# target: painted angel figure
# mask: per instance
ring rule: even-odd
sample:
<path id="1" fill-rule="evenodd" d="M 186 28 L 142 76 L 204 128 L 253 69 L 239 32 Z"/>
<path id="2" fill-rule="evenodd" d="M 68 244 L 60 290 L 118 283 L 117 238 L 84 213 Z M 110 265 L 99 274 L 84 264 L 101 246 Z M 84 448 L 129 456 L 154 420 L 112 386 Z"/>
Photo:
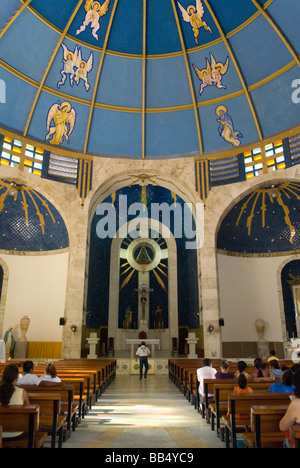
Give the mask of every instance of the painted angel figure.
<path id="1" fill-rule="evenodd" d="M 219 133 L 222 138 L 227 142 L 231 144 L 236 147 L 242 144 L 238 138 L 243 138 L 243 135 L 239 131 L 235 131 L 234 126 L 232 119 L 228 113 L 226 106 L 221 105 L 216 108 L 216 114 L 220 118 L 216 120 L 220 123 L 219 128 Z"/>
<path id="2" fill-rule="evenodd" d="M 87 12 L 83 23 L 81 27 L 76 31 L 76 35 L 78 35 L 86 29 L 89 24 L 92 29 L 92 34 L 94 38 L 98 41 L 99 39 L 97 33 L 100 28 L 100 18 L 106 14 L 108 10 L 110 0 L 106 0 L 101 6 L 100 2 L 91 0 L 86 0 L 84 8 Z"/>
<path id="3" fill-rule="evenodd" d="M 212 32 L 211 28 L 207 24 L 202 18 L 205 12 L 204 9 L 203 4 L 201 0 L 196 0 L 196 7 L 193 5 L 188 6 L 186 11 L 179 2 L 177 2 L 182 14 L 183 20 L 191 25 L 193 31 L 196 44 L 198 44 L 198 37 L 200 32 L 199 31 L 202 26 L 206 31 Z"/>
<path id="4" fill-rule="evenodd" d="M 63 63 L 64 65 L 63 70 L 61 70 L 62 79 L 61 80 L 57 85 L 58 89 L 59 88 L 65 84 L 65 83 L 69 74 L 70 84 L 72 87 L 74 84 L 75 72 L 74 68 L 76 67 L 77 58 L 78 54 L 78 49 L 76 45 L 74 52 L 72 52 L 62 43 L 61 45 L 63 49 L 64 53 Z"/>
<path id="5" fill-rule="evenodd" d="M 222 84 L 222 80 L 223 76 L 227 71 L 229 66 L 229 56 L 224 64 L 221 62 L 217 62 L 211 52 L 210 54 L 210 62 L 206 58 L 206 68 L 199 70 L 193 63 L 193 67 L 199 79 L 202 83 L 200 89 L 200 95 L 202 95 L 203 91 L 206 86 L 212 86 L 214 85 L 220 89 L 226 89 L 226 87 Z"/>
<path id="6" fill-rule="evenodd" d="M 50 109 L 47 118 L 47 134 L 45 139 L 46 141 L 51 140 L 48 142 L 52 145 L 61 145 L 65 139 L 69 142 L 69 138 L 72 133 L 74 129 L 76 118 L 76 113 L 74 109 L 69 102 L 63 102 L 62 104 L 60 103 L 54 104 Z M 54 121 L 54 125 L 51 126 L 52 121 Z"/>
<path id="7" fill-rule="evenodd" d="M 92 70 L 93 66 L 94 58 L 93 53 L 91 53 L 89 58 L 88 61 L 86 61 L 82 60 L 81 54 L 81 50 L 79 50 L 78 60 L 77 65 L 78 66 L 76 72 L 75 77 L 75 81 L 77 85 L 78 85 L 81 79 L 84 81 L 84 84 L 87 91 L 89 91 L 90 87 L 90 85 L 88 81 L 88 73 Z"/>

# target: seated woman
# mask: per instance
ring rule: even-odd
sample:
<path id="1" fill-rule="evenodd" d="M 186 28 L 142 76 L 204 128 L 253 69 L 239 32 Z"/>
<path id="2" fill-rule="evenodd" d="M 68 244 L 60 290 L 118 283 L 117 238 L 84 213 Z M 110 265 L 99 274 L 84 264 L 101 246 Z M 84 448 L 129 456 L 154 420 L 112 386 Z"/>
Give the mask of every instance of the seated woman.
<path id="1" fill-rule="evenodd" d="M 276 382 L 272 384 L 268 390 L 269 393 L 293 393 L 295 389 L 296 388 L 292 385 L 294 373 L 289 369 L 282 373 L 281 380 L 281 382 Z"/>
<path id="2" fill-rule="evenodd" d="M 0 386 L 0 404 L 5 406 L 10 405 L 30 405 L 27 392 L 23 389 L 16 387 L 16 384 L 18 380 L 19 372 L 18 367 L 14 365 L 7 365 L 3 371 Z M 4 440 L 9 440 L 19 438 L 25 434 L 22 432 L 3 432 L 2 436 Z"/>
<path id="3" fill-rule="evenodd" d="M 40 386 L 48 386 L 62 384 L 62 383 L 61 379 L 57 376 L 57 372 L 54 364 L 52 362 L 47 364 L 45 369 L 45 373 L 44 375 L 40 377 Z"/>
<path id="4" fill-rule="evenodd" d="M 260 358 L 256 358 L 254 361 L 254 365 L 256 369 L 252 375 L 251 378 L 258 382 L 266 381 L 265 379 L 267 378 L 269 382 L 269 377 L 270 377 L 268 372 L 266 369 L 266 365 L 262 359 Z M 275 380 L 273 378 L 273 376 L 271 380 Z"/>
<path id="5" fill-rule="evenodd" d="M 285 448 L 290 448 L 290 433 L 289 431 L 292 426 L 296 425 L 300 425 L 300 369 L 294 375 L 293 379 L 293 383 L 295 387 L 294 394 L 291 398 L 292 400 L 288 407 L 285 415 L 280 422 L 280 430 L 286 434 L 286 439 L 284 445 Z"/>
<path id="6" fill-rule="evenodd" d="M 229 365 L 228 361 L 224 360 L 223 360 L 220 366 L 220 368 L 221 372 L 217 372 L 215 376 L 216 379 L 234 379 L 235 377 L 236 376 L 232 373 L 229 373 Z"/>

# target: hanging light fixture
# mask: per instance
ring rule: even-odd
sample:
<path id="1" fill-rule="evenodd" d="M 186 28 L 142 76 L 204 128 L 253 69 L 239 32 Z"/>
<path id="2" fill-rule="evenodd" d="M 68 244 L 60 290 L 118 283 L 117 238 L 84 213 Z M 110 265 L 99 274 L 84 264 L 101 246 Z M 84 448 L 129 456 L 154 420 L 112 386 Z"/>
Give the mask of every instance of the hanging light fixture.
<path id="1" fill-rule="evenodd" d="M 16 184 L 15 182 L 11 182 L 10 186 L 8 188 L 8 195 L 12 197 L 16 197 L 18 193 L 18 189 Z"/>
<path id="2" fill-rule="evenodd" d="M 269 193 L 270 198 L 274 200 L 276 200 L 278 197 L 278 191 L 275 187 L 275 185 L 271 185 Z"/>

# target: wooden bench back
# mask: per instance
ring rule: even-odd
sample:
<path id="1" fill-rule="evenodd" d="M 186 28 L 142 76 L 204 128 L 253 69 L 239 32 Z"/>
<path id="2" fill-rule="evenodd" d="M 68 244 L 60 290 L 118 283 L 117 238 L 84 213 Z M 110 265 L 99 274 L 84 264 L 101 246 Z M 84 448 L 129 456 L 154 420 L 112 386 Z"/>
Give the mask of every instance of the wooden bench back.
<path id="1" fill-rule="evenodd" d="M 1 406 L 0 404 L 0 424 L 4 432 L 37 432 L 39 429 L 39 405 L 15 405 Z"/>
<path id="2" fill-rule="evenodd" d="M 237 394 L 233 393 L 228 395 L 228 410 L 231 415 L 240 414 L 249 414 L 250 419 L 251 406 L 264 406 L 268 405 L 279 406 L 291 403 L 290 402 L 290 393 L 269 393 L 264 393 L 242 394 Z"/>
<path id="3" fill-rule="evenodd" d="M 255 433 L 258 428 L 261 434 L 275 432 L 273 433 L 279 432 L 279 424 L 281 420 L 285 414 L 288 407 L 288 403 L 284 405 L 274 406 L 273 405 L 263 406 L 256 406 L 256 405 L 251 408 L 251 423 L 250 421 L 251 432 Z M 259 423 L 259 429 L 257 426 Z"/>

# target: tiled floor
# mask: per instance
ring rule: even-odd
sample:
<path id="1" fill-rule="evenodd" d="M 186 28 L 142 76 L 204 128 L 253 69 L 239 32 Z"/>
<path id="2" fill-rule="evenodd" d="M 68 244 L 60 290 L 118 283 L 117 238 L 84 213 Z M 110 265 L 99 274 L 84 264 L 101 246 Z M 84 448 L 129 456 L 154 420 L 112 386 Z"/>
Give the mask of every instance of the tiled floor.
<path id="1" fill-rule="evenodd" d="M 145 380 L 140 381 L 138 376 L 117 376 L 115 380 L 77 428 L 63 446 L 65 448 L 107 448 L 111 449 L 130 448 L 191 448 L 224 448 L 225 446 L 193 407 L 184 397 L 167 376 L 151 375 Z"/>

